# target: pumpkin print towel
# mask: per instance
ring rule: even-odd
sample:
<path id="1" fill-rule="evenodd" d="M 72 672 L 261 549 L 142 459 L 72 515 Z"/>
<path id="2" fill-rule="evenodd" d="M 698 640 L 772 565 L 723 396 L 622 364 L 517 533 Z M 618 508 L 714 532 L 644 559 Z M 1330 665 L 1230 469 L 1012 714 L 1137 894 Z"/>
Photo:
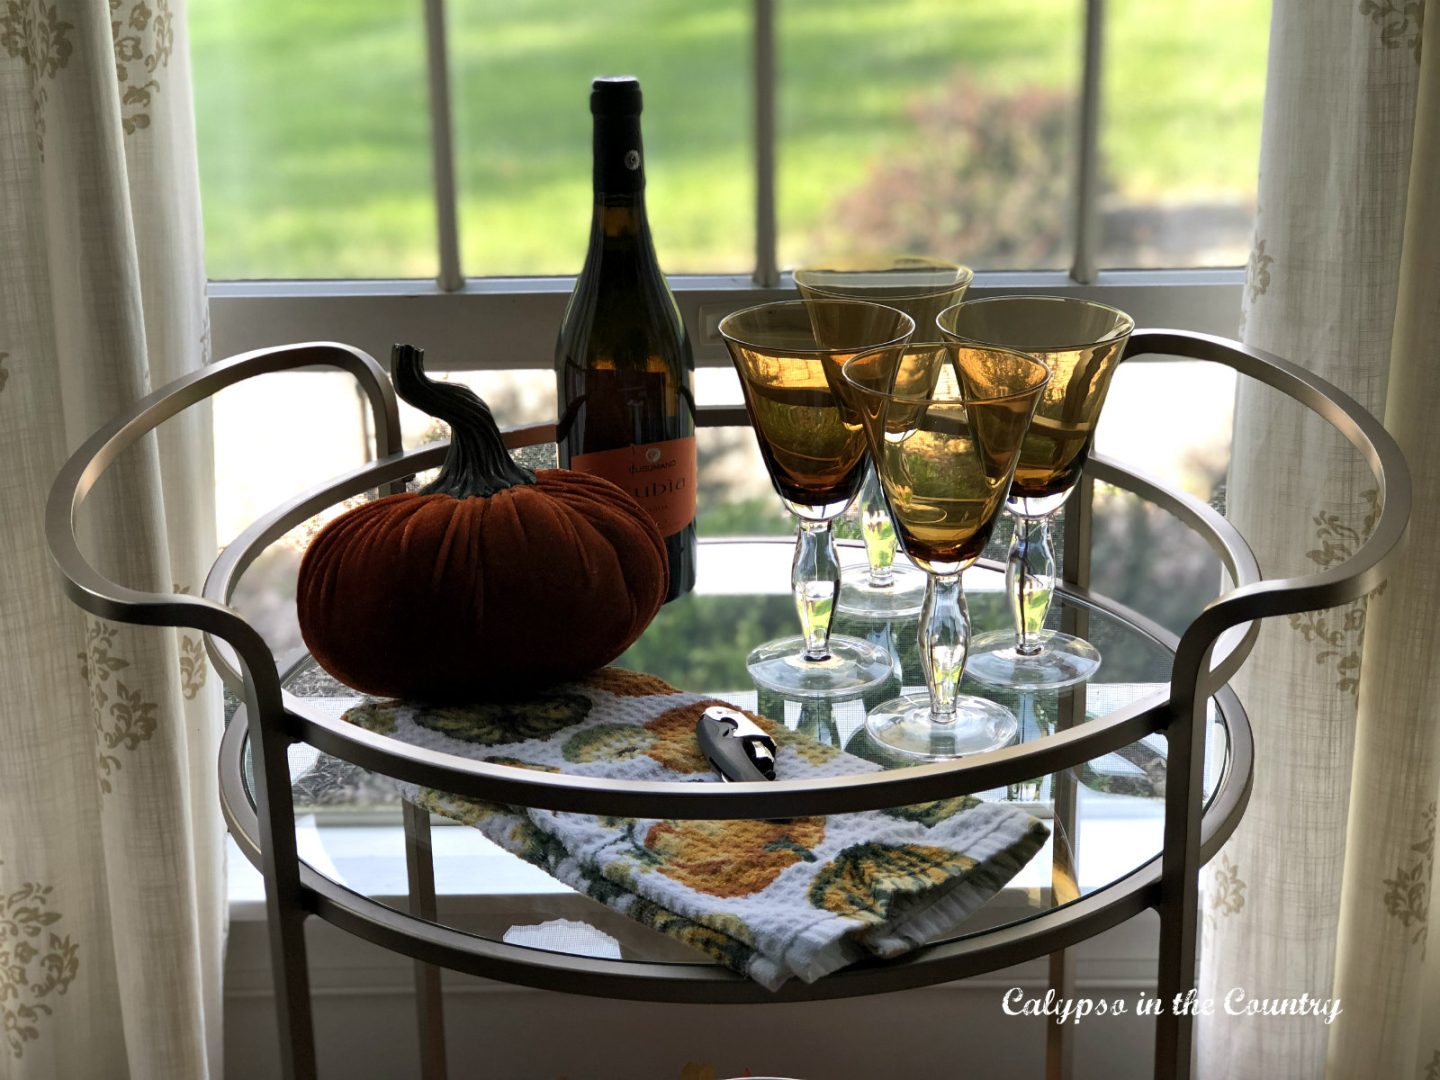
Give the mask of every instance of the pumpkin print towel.
<path id="1" fill-rule="evenodd" d="M 1045 843 L 1048 827 L 1015 807 L 964 797 L 882 811 L 776 821 L 667 821 L 608 817 L 518 808 L 456 796 L 401 783 L 405 797 L 434 812 L 477 827 L 494 843 L 545 870 L 576 890 L 695 948 L 773 990 L 793 976 L 810 982 L 865 956 L 896 957 L 957 925 L 998 891 Z M 481 760 L 580 775 L 632 780 L 716 781 L 693 735 L 698 716 L 720 699 L 678 691 L 655 677 L 606 668 L 577 683 L 549 689 L 522 703 L 432 708 L 397 702 L 368 703 L 348 710 L 346 720 L 415 745 Z M 879 767 L 759 717 L 752 717 L 777 740 L 776 779 L 836 777 L 874 771 Z"/>

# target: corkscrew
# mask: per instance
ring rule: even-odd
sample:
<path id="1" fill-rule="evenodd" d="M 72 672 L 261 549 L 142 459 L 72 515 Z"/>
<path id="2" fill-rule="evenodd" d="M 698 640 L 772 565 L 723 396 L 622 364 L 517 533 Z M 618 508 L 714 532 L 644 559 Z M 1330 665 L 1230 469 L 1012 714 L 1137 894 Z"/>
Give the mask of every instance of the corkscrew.
<path id="1" fill-rule="evenodd" d="M 774 739 L 742 712 L 723 706 L 713 706 L 706 709 L 697 721 L 696 730 L 700 748 L 718 774 L 727 782 L 774 781 L 776 746 Z"/>

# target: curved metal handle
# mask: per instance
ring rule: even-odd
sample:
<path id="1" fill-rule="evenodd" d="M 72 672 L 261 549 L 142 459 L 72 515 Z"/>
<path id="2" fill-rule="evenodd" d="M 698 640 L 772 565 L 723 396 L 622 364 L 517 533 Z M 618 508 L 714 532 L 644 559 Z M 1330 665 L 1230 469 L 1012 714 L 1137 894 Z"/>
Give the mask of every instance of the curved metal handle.
<path id="1" fill-rule="evenodd" d="M 203 597 L 143 592 L 120 586 L 100 574 L 83 555 L 75 534 L 75 515 L 98 479 L 123 451 L 168 419 L 226 387 L 258 375 L 315 366 L 338 368 L 353 374 L 368 397 L 374 414 L 377 455 L 385 458 L 400 449 L 398 406 L 385 369 L 365 352 L 340 343 L 316 342 L 263 349 L 223 359 L 182 377 L 142 398 L 128 411 L 97 431 L 70 456 L 50 488 L 45 515 L 46 542 L 67 595 L 80 607 L 105 619 L 143 625 L 187 626 L 215 636 L 235 650 L 253 680 L 252 690 L 265 715 L 278 715 L 281 701 L 279 681 L 273 656 L 263 638 L 243 618 L 225 606 Z"/>
<path id="2" fill-rule="evenodd" d="M 1399 446 L 1374 416 L 1333 384 L 1298 365 L 1267 352 L 1211 335 L 1175 330 L 1138 331 L 1130 337 L 1125 356 L 1152 353 L 1216 362 L 1275 388 L 1325 419 L 1364 456 L 1380 490 L 1381 514 L 1370 537 L 1353 554 L 1338 565 L 1314 574 L 1267 580 L 1235 588 L 1210 603 L 1183 633 L 1173 666 L 1172 691 L 1179 706 L 1182 695 L 1192 701 L 1215 689 L 1203 684 L 1215 680 L 1206 659 L 1219 637 L 1231 628 L 1263 618 L 1331 607 L 1361 598 L 1381 584 L 1384 562 L 1395 552 L 1405 532 L 1411 512 L 1411 487 L 1409 470 Z"/>

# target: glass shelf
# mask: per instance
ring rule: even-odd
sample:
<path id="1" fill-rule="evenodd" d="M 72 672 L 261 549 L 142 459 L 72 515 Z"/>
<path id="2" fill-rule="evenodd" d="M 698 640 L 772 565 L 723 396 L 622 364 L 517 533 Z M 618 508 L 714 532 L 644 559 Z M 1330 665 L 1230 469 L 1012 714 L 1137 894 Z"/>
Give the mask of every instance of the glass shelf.
<path id="1" fill-rule="evenodd" d="M 867 709 L 902 689 L 923 692 L 915 638 L 916 616 L 873 621 L 841 613 L 834 629 L 883 643 L 896 659 L 893 678 L 865 695 L 831 702 L 788 700 L 752 685 L 745 674 L 745 656 L 754 643 L 790 630 L 795 616 L 789 590 L 789 540 L 702 541 L 696 591 L 668 605 L 617 665 L 653 674 L 682 689 L 710 694 L 893 770 L 917 764 L 888 755 L 868 738 L 863 724 Z M 956 938 L 1031 918 L 1103 889 L 1158 856 L 1162 846 L 1166 744 L 1158 733 L 1065 771 L 981 793 L 981 798 L 1012 803 L 1048 823 L 1052 838 L 1008 886 L 949 936 Z M 441 921 L 484 936 L 543 949 L 607 949 L 623 958 L 659 962 L 704 962 L 704 957 L 579 895 L 470 830 L 436 817 L 434 849 Z M 299 744 L 289 751 L 301 855 L 313 868 L 373 900 L 404 911 L 406 878 L 398 789 L 386 778 Z M 1082 625 L 1105 659 L 1095 679 L 1077 688 L 1022 694 L 966 683 L 965 690 L 1001 701 L 1020 717 L 1020 742 L 1032 741 L 1083 719 L 1098 718 L 1167 687 L 1173 656 L 1165 646 L 1125 618 L 1061 594 L 1051 610 L 1053 627 Z M 369 699 L 340 684 L 307 658 L 295 667 L 284 685 L 302 711 L 332 718 Z M 1001 574 L 978 566 L 965 574 L 971 613 L 977 633 L 1005 624 Z M 1230 748 L 1223 719 L 1212 703 L 1207 731 L 1207 802 L 1224 770 Z M 516 933 L 517 927 L 559 918 L 586 924 L 599 933 Z M 854 546 L 845 561 L 864 559 Z"/>

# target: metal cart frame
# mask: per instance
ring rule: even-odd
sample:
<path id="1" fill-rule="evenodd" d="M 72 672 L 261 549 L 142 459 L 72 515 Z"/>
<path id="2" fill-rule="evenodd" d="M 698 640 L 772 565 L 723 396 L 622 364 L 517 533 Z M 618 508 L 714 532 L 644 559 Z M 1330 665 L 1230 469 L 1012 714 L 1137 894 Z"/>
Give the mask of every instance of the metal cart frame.
<path id="1" fill-rule="evenodd" d="M 1155 354 L 1220 363 L 1283 392 L 1327 421 L 1366 458 L 1384 503 L 1373 533 L 1353 556 L 1321 574 L 1266 581 L 1242 536 L 1212 508 L 1103 457 L 1093 457 L 1066 523 L 1062 592 L 1079 604 L 1117 613 L 1174 651 L 1170 687 L 1098 719 L 1079 717 L 1039 740 L 976 757 L 836 780 L 717 785 L 622 782 L 541 773 L 428 752 L 309 711 L 281 688 L 286 675 L 257 631 L 226 605 L 239 577 L 263 548 L 319 510 L 366 490 L 400 491 L 407 477 L 441 463 L 445 444 L 402 452 L 396 400 L 383 367 L 358 349 L 328 342 L 260 350 L 215 362 L 156 391 L 83 443 L 52 486 L 46 513 L 47 542 L 67 594 L 88 613 L 119 622 L 192 628 L 204 632 L 213 664 L 244 702 L 227 733 L 221 756 L 222 802 L 233 835 L 264 874 L 283 1069 L 287 1080 L 315 1078 L 316 1062 L 303 924 L 312 915 L 416 961 L 423 1070 L 428 1080 L 445 1074 L 438 967 L 540 988 L 629 999 L 724 1003 L 808 1000 L 887 992 L 962 978 L 1050 954 L 1052 984 L 1067 985 L 1066 949 L 1151 907 L 1160 914 L 1158 996 L 1164 1001 L 1195 988 L 1199 871 L 1239 823 L 1248 800 L 1253 750 L 1247 717 L 1227 683 L 1254 647 L 1258 619 L 1340 605 L 1366 596 L 1383 580 L 1383 563 L 1401 541 L 1410 513 L 1410 478 L 1399 448 L 1375 418 L 1337 388 L 1287 360 L 1224 339 L 1182 331 L 1152 330 L 1132 334 L 1125 355 Z M 774 995 L 715 965 L 599 960 L 524 949 L 437 925 L 427 815 L 409 806 L 404 813 L 411 912 L 398 912 L 321 876 L 297 857 L 287 751 L 297 740 L 376 773 L 472 797 L 562 811 L 689 819 L 771 818 L 851 812 L 949 798 L 1066 770 L 1159 731 L 1168 743 L 1163 852 L 1113 885 L 1032 918 L 922 949 L 898 961 L 861 963 L 810 985 L 791 982 Z M 75 535 L 75 514 L 98 478 L 121 452 L 178 412 L 245 378 L 304 367 L 338 368 L 355 376 L 372 409 L 378 460 L 291 500 L 254 523 L 215 561 L 201 596 L 150 594 L 123 588 L 100 575 L 83 556 Z M 1212 546 L 1236 585 L 1205 608 L 1179 638 L 1088 589 L 1091 486 L 1096 478 L 1135 492 L 1178 516 Z M 1193 1018 L 1164 1011 L 1156 1018 L 1155 1077 L 1182 1080 L 1190 1076 Z M 1212 698 L 1225 718 L 1231 743 L 1227 769 L 1207 807 L 1201 803 L 1206 707 Z M 1068 1072 L 1068 1032 L 1053 1025 L 1046 1053 L 1051 1078 Z M 743 409 L 701 409 L 701 426 L 747 425 Z M 553 440 L 553 424 L 507 432 L 511 447 Z M 241 782 L 241 748 L 247 733 L 254 746 L 254 805 Z M 1073 814 L 1073 791 L 1057 790 L 1057 815 Z"/>

